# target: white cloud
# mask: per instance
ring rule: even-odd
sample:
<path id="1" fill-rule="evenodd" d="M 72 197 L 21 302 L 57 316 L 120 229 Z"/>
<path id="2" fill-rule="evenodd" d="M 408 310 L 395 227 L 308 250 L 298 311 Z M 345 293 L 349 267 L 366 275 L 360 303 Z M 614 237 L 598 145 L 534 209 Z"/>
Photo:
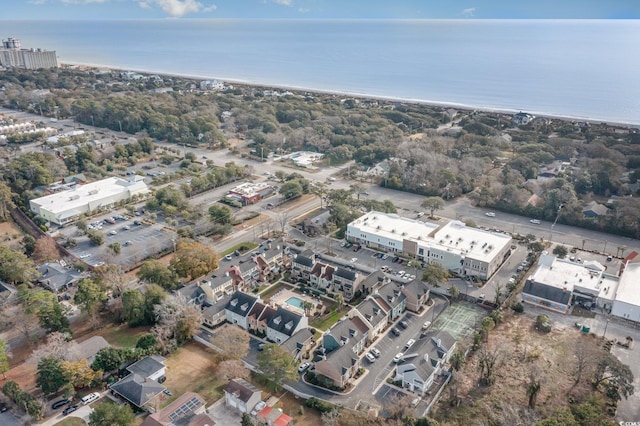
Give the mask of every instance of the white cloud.
<path id="1" fill-rule="evenodd" d="M 209 12 L 216 9 L 215 5 L 206 6 L 196 0 L 143 0 L 138 2 L 139 6 L 143 8 L 149 8 L 153 5 L 157 5 L 168 15 L 172 17 L 181 17 L 191 13 L 202 12 L 200 11 Z"/>
<path id="2" fill-rule="evenodd" d="M 38 5 L 46 4 L 47 2 L 47 0 L 29 0 L 28 3 Z"/>
<path id="3" fill-rule="evenodd" d="M 62 0 L 60 1 L 64 4 L 70 4 L 75 5 L 80 4 L 78 5 L 86 4 L 103 3 L 109 1 L 107 0 Z"/>
<path id="4" fill-rule="evenodd" d="M 299 8 L 298 11 L 300 13 L 309 13 L 310 11 L 310 9 L 308 8 Z"/>
<path id="5" fill-rule="evenodd" d="M 477 8 L 473 7 L 471 8 L 467 8 L 462 11 L 462 15 L 465 17 L 473 17 Z"/>
<path id="6" fill-rule="evenodd" d="M 273 2 L 279 5 L 290 6 L 292 6 L 293 2 L 292 0 L 273 0 Z"/>

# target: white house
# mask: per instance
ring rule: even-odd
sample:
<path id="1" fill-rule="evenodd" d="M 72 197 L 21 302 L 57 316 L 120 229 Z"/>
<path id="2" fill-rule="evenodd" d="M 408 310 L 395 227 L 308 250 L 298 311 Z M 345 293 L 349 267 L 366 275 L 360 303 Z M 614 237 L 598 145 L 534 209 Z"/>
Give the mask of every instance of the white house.
<path id="1" fill-rule="evenodd" d="M 614 301 L 612 305 L 611 314 L 618 317 L 636 322 L 640 322 L 640 263 L 627 263 L 621 276 Z"/>
<path id="2" fill-rule="evenodd" d="M 261 391 L 250 383 L 240 378 L 236 378 L 231 380 L 224 389 L 225 395 L 225 403 L 226 405 L 235 409 L 241 413 L 249 413 L 261 399 Z"/>

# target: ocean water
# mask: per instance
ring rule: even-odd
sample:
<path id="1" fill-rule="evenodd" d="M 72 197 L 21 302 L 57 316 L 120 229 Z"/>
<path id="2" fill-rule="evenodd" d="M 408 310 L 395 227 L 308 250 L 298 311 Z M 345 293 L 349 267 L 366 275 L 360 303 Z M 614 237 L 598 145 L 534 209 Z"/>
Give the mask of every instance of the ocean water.
<path id="1" fill-rule="evenodd" d="M 636 53 L 640 42 L 640 21 L 608 20 L 307 20 L 184 20 L 64 21 L 0 21 L 0 37 L 20 38 L 23 46 L 56 50 L 61 62 L 110 66 L 116 68 L 176 74 L 257 84 L 349 93 L 488 109 L 525 111 L 540 115 L 553 115 L 640 125 L 640 56 Z"/>

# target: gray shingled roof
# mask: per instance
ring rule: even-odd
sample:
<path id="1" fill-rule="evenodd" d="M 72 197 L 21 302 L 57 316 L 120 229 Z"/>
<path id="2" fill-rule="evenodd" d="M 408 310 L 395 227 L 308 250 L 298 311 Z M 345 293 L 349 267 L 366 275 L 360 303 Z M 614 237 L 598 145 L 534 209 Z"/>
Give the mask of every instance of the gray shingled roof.
<path id="1" fill-rule="evenodd" d="M 355 281 L 357 274 L 353 271 L 346 269 L 342 267 L 338 267 L 335 273 L 338 276 L 346 279 L 351 281 Z"/>
<path id="2" fill-rule="evenodd" d="M 236 291 L 231 297 L 225 308 L 226 309 L 239 315 L 245 316 L 246 317 L 252 308 L 255 303 L 257 302 L 258 298 L 250 295 L 246 293 L 240 291 Z M 244 306 L 247 309 L 243 309 Z"/>
<path id="3" fill-rule="evenodd" d="M 127 370 L 132 373 L 137 374 L 145 378 L 149 377 L 165 367 L 164 362 L 167 359 L 158 355 L 151 355 L 143 358 L 127 367 Z"/>
<path id="4" fill-rule="evenodd" d="M 228 393 L 236 395 L 240 400 L 246 403 L 252 396 L 256 392 L 261 393 L 261 391 L 250 383 L 243 379 L 237 378 L 231 380 L 226 386 L 224 390 Z"/>
<path id="5" fill-rule="evenodd" d="M 384 320 L 386 323 L 387 316 L 386 312 L 378 304 L 373 298 L 368 298 L 358 306 L 357 309 L 373 327 L 374 327 Z"/>
<path id="6" fill-rule="evenodd" d="M 267 323 L 267 326 L 272 329 L 288 336 L 292 336 L 302 317 L 302 315 L 297 314 L 279 306 L 276 312 Z"/>
<path id="7" fill-rule="evenodd" d="M 141 376 L 136 374 L 131 374 L 111 386 L 112 390 L 138 407 L 142 407 L 148 402 L 167 388 L 153 380 L 148 380 Z"/>
<path id="8" fill-rule="evenodd" d="M 312 267 L 314 263 L 314 261 L 312 258 L 304 256 L 302 254 L 299 254 L 299 256 L 298 254 L 293 262 L 307 267 Z"/>

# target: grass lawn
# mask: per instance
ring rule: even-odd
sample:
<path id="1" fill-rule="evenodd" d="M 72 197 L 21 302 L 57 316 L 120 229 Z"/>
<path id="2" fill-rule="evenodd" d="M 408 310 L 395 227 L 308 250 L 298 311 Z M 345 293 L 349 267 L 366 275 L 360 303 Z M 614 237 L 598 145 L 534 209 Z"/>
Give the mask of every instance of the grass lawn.
<path id="1" fill-rule="evenodd" d="M 173 393 L 172 397 L 163 400 L 162 405 L 163 407 L 167 405 L 185 392 L 190 391 L 199 393 L 209 404 L 213 403 L 223 395 L 223 389 L 226 383 L 219 379 L 215 370 L 218 363 L 218 354 L 196 343 L 189 343 L 170 355 L 165 363 L 167 367 L 166 382 L 163 384 Z"/>
<path id="2" fill-rule="evenodd" d="M 333 325 L 347 312 L 347 309 L 343 307 L 343 308 L 339 309 L 336 311 L 323 316 L 316 320 L 313 320 L 309 325 L 312 327 L 325 331 L 329 329 Z"/>
<path id="3" fill-rule="evenodd" d="M 76 417 L 68 417 L 63 420 L 55 424 L 55 426 L 86 426 L 87 424 L 83 419 Z"/>
<path id="4" fill-rule="evenodd" d="M 224 251 L 221 255 L 224 256 L 230 254 L 231 254 L 237 250 L 242 254 L 243 254 L 258 247 L 260 245 L 259 244 L 252 242 L 242 242 Z"/>
<path id="5" fill-rule="evenodd" d="M 105 338 L 111 345 L 119 347 L 134 347 L 138 338 L 149 332 L 149 327 L 142 327 L 130 328 L 127 324 L 115 325 L 111 324 L 98 332 L 98 334 Z"/>

